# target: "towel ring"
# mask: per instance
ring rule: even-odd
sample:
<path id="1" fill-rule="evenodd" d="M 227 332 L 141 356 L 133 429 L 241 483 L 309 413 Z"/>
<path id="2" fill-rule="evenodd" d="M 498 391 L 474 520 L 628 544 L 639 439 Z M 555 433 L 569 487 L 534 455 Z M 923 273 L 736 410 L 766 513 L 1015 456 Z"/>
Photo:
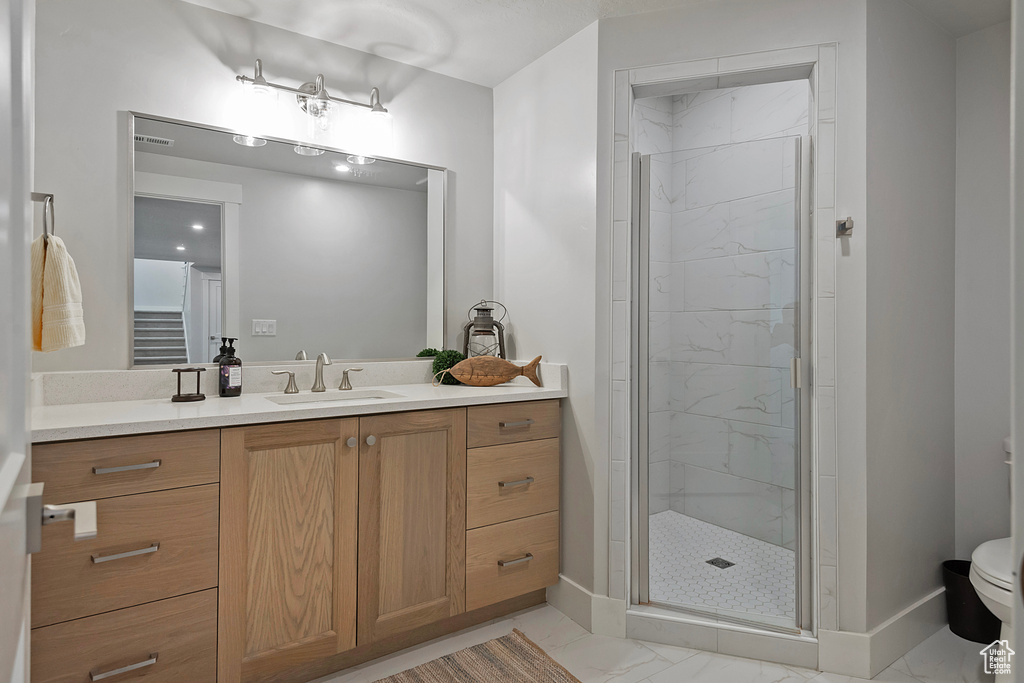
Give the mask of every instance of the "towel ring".
<path id="1" fill-rule="evenodd" d="M 55 234 L 55 225 L 54 194 L 39 193 L 33 192 L 31 196 L 33 201 L 39 201 L 43 202 L 43 233 L 44 239 L 48 239 Z"/>

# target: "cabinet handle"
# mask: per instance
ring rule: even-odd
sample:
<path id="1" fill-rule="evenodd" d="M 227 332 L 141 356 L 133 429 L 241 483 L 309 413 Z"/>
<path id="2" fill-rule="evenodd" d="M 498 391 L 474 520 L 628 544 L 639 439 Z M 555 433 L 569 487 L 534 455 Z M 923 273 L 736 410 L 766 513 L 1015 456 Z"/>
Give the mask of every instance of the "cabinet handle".
<path id="1" fill-rule="evenodd" d="M 531 476 L 529 476 L 524 479 L 510 482 L 499 481 L 497 486 L 505 488 L 526 485 L 534 483 L 535 479 Z"/>
<path id="2" fill-rule="evenodd" d="M 370 446 L 376 445 L 375 444 L 377 440 L 375 436 L 371 435 L 366 438 L 366 444 Z"/>
<path id="3" fill-rule="evenodd" d="M 499 422 L 499 428 L 510 428 L 528 426 L 532 425 L 535 421 L 532 419 L 526 419 L 526 420 L 514 422 Z"/>
<path id="4" fill-rule="evenodd" d="M 161 460 L 156 460 L 149 463 L 112 467 L 101 468 L 97 467 L 92 468 L 92 472 L 97 475 L 137 470 L 152 469 L 158 468 L 161 464 Z"/>
<path id="5" fill-rule="evenodd" d="M 346 442 L 347 446 L 351 448 L 353 448 L 357 446 L 358 442 L 358 440 L 354 437 L 349 437 Z"/>
<path id="6" fill-rule="evenodd" d="M 159 550 L 160 543 L 154 543 L 147 547 L 135 550 L 109 555 L 99 555 L 95 554 L 91 555 L 92 561 L 95 564 L 131 557 L 147 554 L 154 553 Z"/>
<path id="7" fill-rule="evenodd" d="M 533 555 L 530 553 L 526 553 L 525 555 L 519 558 L 512 560 L 498 560 L 497 562 L 498 566 L 503 567 L 515 565 L 523 563 L 528 562 L 533 559 Z"/>
<path id="8" fill-rule="evenodd" d="M 136 670 L 153 665 L 157 662 L 158 653 L 152 653 L 146 660 L 105 672 L 99 673 L 90 672 L 90 681 L 98 681 L 124 673 Z"/>

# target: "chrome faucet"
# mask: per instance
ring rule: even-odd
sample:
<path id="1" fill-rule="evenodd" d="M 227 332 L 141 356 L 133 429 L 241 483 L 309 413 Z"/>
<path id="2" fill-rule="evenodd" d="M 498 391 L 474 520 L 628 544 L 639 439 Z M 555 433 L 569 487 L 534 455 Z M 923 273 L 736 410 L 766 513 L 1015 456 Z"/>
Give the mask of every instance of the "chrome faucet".
<path id="1" fill-rule="evenodd" d="M 323 380 L 323 367 L 326 365 L 331 365 L 332 361 L 326 353 L 320 353 L 317 358 L 316 363 L 315 381 L 311 391 L 314 392 L 326 392 L 326 387 Z"/>
<path id="2" fill-rule="evenodd" d="M 349 376 L 349 372 L 357 372 L 362 371 L 362 368 L 348 368 L 343 371 L 343 375 L 341 383 L 339 387 L 340 390 L 352 390 L 352 387 Z"/>

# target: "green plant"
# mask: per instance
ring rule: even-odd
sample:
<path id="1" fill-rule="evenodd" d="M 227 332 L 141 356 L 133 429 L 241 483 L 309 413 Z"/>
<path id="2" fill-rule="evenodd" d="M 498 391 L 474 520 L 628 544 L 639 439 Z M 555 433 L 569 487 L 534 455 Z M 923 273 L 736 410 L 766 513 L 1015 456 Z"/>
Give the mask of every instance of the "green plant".
<path id="1" fill-rule="evenodd" d="M 415 357 L 435 357 L 441 352 L 436 349 L 428 347 L 420 351 Z"/>
<path id="2" fill-rule="evenodd" d="M 438 374 L 453 367 L 461 361 L 467 359 L 465 355 L 455 350 L 445 350 L 439 352 L 434 359 L 432 368 L 435 377 L 440 377 L 440 383 L 448 385 L 455 385 L 462 383 L 448 373 L 439 376 Z"/>

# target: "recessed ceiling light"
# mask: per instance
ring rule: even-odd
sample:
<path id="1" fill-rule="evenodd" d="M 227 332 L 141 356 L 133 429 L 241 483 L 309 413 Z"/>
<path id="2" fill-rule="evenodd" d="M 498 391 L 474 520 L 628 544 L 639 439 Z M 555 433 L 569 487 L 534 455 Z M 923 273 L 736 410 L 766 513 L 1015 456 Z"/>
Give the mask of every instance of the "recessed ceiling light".
<path id="1" fill-rule="evenodd" d="M 345 173 L 350 171 L 350 167 L 344 164 L 339 163 L 334 166 L 335 170 L 340 173 Z"/>
<path id="2" fill-rule="evenodd" d="M 179 251 L 185 251 L 185 246 L 183 245 L 179 245 L 175 248 Z"/>
<path id="3" fill-rule="evenodd" d="M 232 140 L 236 143 L 243 146 L 252 147 L 261 147 L 267 144 L 267 140 L 262 138 L 246 135 L 234 135 Z"/>
<path id="4" fill-rule="evenodd" d="M 298 154 L 304 156 L 318 156 L 324 154 L 325 150 L 313 147 L 300 145 L 296 145 L 293 150 Z"/>
<path id="5" fill-rule="evenodd" d="M 347 162 L 359 165 L 368 165 L 373 163 L 377 160 L 375 158 L 359 155 L 349 155 L 347 158 Z"/>
<path id="6" fill-rule="evenodd" d="M 197 223 L 192 225 L 192 228 L 195 230 L 200 231 L 204 229 L 204 225 Z"/>

